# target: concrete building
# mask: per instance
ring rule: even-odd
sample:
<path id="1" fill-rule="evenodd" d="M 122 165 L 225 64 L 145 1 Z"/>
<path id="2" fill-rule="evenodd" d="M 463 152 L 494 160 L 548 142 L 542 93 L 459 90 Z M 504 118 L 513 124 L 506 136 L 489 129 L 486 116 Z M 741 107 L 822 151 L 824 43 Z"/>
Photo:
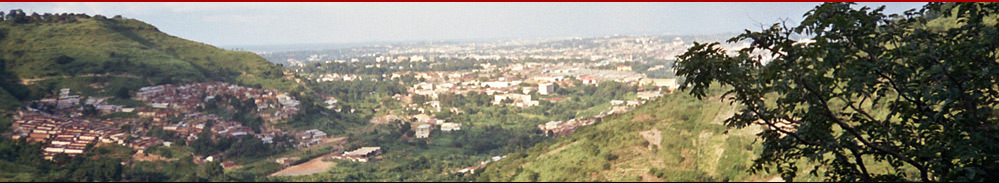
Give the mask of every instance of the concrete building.
<path id="1" fill-rule="evenodd" d="M 538 89 L 538 93 L 542 95 L 548 95 L 554 93 L 554 84 L 552 83 L 540 83 Z"/>
<path id="2" fill-rule="evenodd" d="M 59 94 L 60 98 L 65 98 L 70 95 L 71 89 L 69 88 L 62 88 L 61 90 L 60 88 L 60 92 Z"/>
<path id="3" fill-rule="evenodd" d="M 432 126 L 428 124 L 424 124 L 417 126 L 417 128 L 415 133 L 415 137 L 418 138 L 428 138 L 430 133 L 431 129 Z"/>
<path id="4" fill-rule="evenodd" d="M 616 68 L 617 71 L 632 71 L 632 70 L 631 66 L 623 65 L 618 65 Z"/>
<path id="5" fill-rule="evenodd" d="M 367 162 L 369 158 L 376 156 L 381 153 L 381 148 L 376 146 L 374 147 L 362 147 L 355 150 L 354 151 L 344 152 L 343 156 L 359 162 Z"/>
<path id="6" fill-rule="evenodd" d="M 461 124 L 459 123 L 453 123 L 447 122 L 449 123 L 442 123 L 441 126 L 441 131 L 448 131 L 448 132 L 452 131 L 456 131 L 461 130 Z"/>

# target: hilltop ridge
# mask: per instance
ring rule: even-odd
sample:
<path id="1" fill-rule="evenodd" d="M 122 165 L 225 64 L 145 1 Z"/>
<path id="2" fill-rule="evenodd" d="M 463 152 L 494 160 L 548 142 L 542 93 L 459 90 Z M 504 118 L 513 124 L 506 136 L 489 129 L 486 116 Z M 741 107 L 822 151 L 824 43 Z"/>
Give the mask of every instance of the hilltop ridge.
<path id="1" fill-rule="evenodd" d="M 301 86 L 291 80 L 294 76 L 278 65 L 272 64 L 252 52 L 226 50 L 206 44 L 176 37 L 159 31 L 156 27 L 138 20 L 116 16 L 109 18 L 101 15 L 69 14 L 27 14 L 19 10 L 10 10 L 0 23 L 0 63 L 0 87 L 19 99 L 36 99 L 47 95 L 57 87 L 70 87 L 87 93 L 110 94 L 121 89 L 133 91 L 143 85 L 211 81 L 224 81 L 249 86 L 291 91 Z"/>

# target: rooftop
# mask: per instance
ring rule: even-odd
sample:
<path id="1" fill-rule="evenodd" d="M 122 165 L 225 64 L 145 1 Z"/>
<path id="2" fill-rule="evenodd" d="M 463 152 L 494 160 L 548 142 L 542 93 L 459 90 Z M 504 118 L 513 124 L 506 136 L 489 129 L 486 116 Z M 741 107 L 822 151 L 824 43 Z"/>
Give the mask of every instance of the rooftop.
<path id="1" fill-rule="evenodd" d="M 380 150 L 380 147 L 362 147 L 360 148 L 346 153 L 343 155 L 350 156 L 363 156 L 379 150 Z"/>

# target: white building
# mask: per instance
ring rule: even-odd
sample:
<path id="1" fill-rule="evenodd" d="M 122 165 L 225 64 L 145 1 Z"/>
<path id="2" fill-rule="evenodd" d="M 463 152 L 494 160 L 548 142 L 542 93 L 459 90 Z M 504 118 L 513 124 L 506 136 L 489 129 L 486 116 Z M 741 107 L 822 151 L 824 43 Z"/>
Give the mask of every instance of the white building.
<path id="1" fill-rule="evenodd" d="M 542 95 L 548 95 L 552 93 L 554 93 L 554 84 L 552 83 L 540 83 L 538 89 L 538 93 Z"/>
<path id="2" fill-rule="evenodd" d="M 417 126 L 417 128 L 415 134 L 415 138 L 428 138 L 430 133 L 431 129 L 432 126 L 428 124 L 424 124 Z"/>
<path id="3" fill-rule="evenodd" d="M 493 81 L 495 82 L 483 82 L 479 85 L 481 85 L 481 87 L 492 88 L 505 88 L 511 86 L 511 82 L 497 81 Z"/>
<path id="4" fill-rule="evenodd" d="M 169 103 L 153 103 L 151 104 L 153 108 L 159 108 L 164 109 L 169 107 Z"/>
<path id="5" fill-rule="evenodd" d="M 621 100 L 611 100 L 610 103 L 612 105 L 620 105 L 625 104 L 625 101 Z"/>
<path id="6" fill-rule="evenodd" d="M 449 131 L 447 132 L 461 130 L 461 124 L 459 123 L 454 123 L 449 122 L 445 123 L 442 123 L 441 126 L 441 130 L 444 131 Z"/>

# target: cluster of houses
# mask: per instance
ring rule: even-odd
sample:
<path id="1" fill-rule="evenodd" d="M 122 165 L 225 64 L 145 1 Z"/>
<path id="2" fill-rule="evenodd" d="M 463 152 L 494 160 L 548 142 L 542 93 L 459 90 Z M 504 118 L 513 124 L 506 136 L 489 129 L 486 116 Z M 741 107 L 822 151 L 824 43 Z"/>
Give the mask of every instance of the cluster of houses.
<path id="1" fill-rule="evenodd" d="M 410 96 L 415 95 L 422 95 L 432 100 L 426 102 L 422 105 L 427 106 L 437 112 L 441 111 L 439 101 L 437 101 L 439 95 L 447 93 L 462 94 L 466 94 L 472 92 L 483 93 L 494 96 L 493 105 L 508 105 L 520 107 L 527 107 L 539 105 L 539 101 L 532 99 L 530 93 L 536 90 L 543 95 L 554 93 L 554 83 L 545 83 L 539 84 L 539 87 L 526 87 L 520 86 L 521 81 L 499 81 L 477 82 L 478 81 L 459 83 L 449 83 L 437 84 L 425 82 L 418 83 L 409 88 L 410 92 Z M 422 112 L 427 110 L 413 106 L 412 109 Z M 510 103 L 501 103 L 506 100 L 510 100 Z"/>
<path id="2" fill-rule="evenodd" d="M 27 107 L 18 111 L 11 126 L 13 130 L 8 134 L 11 139 L 25 139 L 29 141 L 46 143 L 43 147 L 43 157 L 50 160 L 57 154 L 66 154 L 70 156 L 75 156 L 83 153 L 89 144 L 103 143 L 118 144 L 141 151 L 153 145 L 157 145 L 163 141 L 154 138 L 133 136 L 128 132 L 133 129 L 121 129 L 121 125 L 136 124 L 138 120 L 115 118 L 99 120 L 99 119 L 82 118 L 85 105 L 94 106 L 98 113 L 105 114 L 119 112 L 135 112 L 134 108 L 105 104 L 107 98 L 84 97 L 71 94 L 72 90 L 68 88 L 59 89 L 59 95 L 54 98 L 44 98 L 30 103 L 40 104 L 45 111 L 31 107 Z M 126 141 L 130 137 L 139 137 L 134 140 Z"/>
<path id="3" fill-rule="evenodd" d="M 463 95 L 471 92 L 484 93 L 493 96 L 492 104 L 522 107 L 529 107 L 539 105 L 539 100 L 532 96 L 534 91 L 539 95 L 550 95 L 555 93 L 556 87 L 574 85 L 572 78 L 578 79 L 585 85 L 597 85 L 603 81 L 612 81 L 644 86 L 649 85 L 655 86 L 660 91 L 649 91 L 639 94 L 640 100 L 648 100 L 661 96 L 658 92 L 664 90 L 672 91 L 678 87 L 676 79 L 659 79 L 647 78 L 642 74 L 630 71 L 630 67 L 621 67 L 629 69 L 607 70 L 586 69 L 589 65 L 578 63 L 560 63 L 556 64 L 548 63 L 525 63 L 521 64 L 512 64 L 506 67 L 498 67 L 488 64 L 483 64 L 482 69 L 473 69 L 469 71 L 404 72 L 393 73 L 390 78 L 396 78 L 405 75 L 411 75 L 423 81 L 408 88 L 409 96 L 418 95 L 425 96 L 428 100 L 421 103 L 412 103 L 408 108 L 421 112 L 441 112 L 441 108 L 438 99 L 439 95 L 449 93 Z M 556 98 L 548 101 L 563 101 Z"/>
<path id="4" fill-rule="evenodd" d="M 46 143 L 43 147 L 43 156 L 50 160 L 57 154 L 63 153 L 72 156 L 82 154 L 88 145 L 99 143 L 118 144 L 142 152 L 152 146 L 173 144 L 156 138 L 142 135 L 151 128 L 161 128 L 166 131 L 174 132 L 188 142 L 195 140 L 202 131 L 207 130 L 216 135 L 234 137 L 249 135 L 254 135 L 265 143 L 273 143 L 274 136 L 283 135 L 295 135 L 301 146 L 307 146 L 317 144 L 328 135 L 318 130 L 309 130 L 297 133 L 284 133 L 279 130 L 257 133 L 238 122 L 225 120 L 215 115 L 196 112 L 197 108 L 203 106 L 205 101 L 211 100 L 218 95 L 229 95 L 241 100 L 253 100 L 258 106 L 258 111 L 267 111 L 260 118 L 269 121 L 275 121 L 287 118 L 298 112 L 298 101 L 284 93 L 272 90 L 249 88 L 221 82 L 210 82 L 179 85 L 161 85 L 141 88 L 134 98 L 146 102 L 150 106 L 137 109 L 123 106 L 105 104 L 107 98 L 82 97 L 78 95 L 72 95 L 69 88 L 60 89 L 58 97 L 42 99 L 31 103 L 43 106 L 43 110 L 30 107 L 17 111 L 12 124 L 12 131 L 5 135 L 13 139 L 25 139 L 29 141 Z M 84 105 L 91 105 L 102 114 L 118 112 L 135 113 L 140 118 L 122 118 L 96 119 L 83 117 Z M 208 128 L 208 122 L 214 123 Z"/>
<path id="5" fill-rule="evenodd" d="M 62 109 L 68 108 L 73 106 L 74 105 L 78 104 L 81 98 L 79 95 L 71 95 L 71 89 L 67 88 L 61 88 L 60 91 L 58 98 L 55 99 L 55 101 L 57 108 Z M 51 99 L 47 101 L 43 100 L 42 102 L 46 102 L 51 101 Z"/>
<path id="6" fill-rule="evenodd" d="M 519 107 L 526 107 L 535 106 L 539 105 L 539 101 L 535 100 L 532 100 L 532 96 L 527 94 L 511 93 L 507 93 L 505 94 L 500 94 L 494 95 L 494 99 L 492 104 L 497 105 L 502 105 L 506 104 L 505 101 L 509 101 L 511 105 Z"/>
<path id="7" fill-rule="evenodd" d="M 434 128 L 435 126 L 439 126 L 441 131 L 448 132 L 456 131 L 461 130 L 461 123 L 450 122 L 446 122 L 445 120 L 436 119 L 430 115 L 422 114 L 417 114 L 410 117 L 417 120 L 412 123 L 415 124 L 414 129 L 415 134 L 414 135 L 415 138 L 429 138 L 430 133 Z"/>
<path id="8" fill-rule="evenodd" d="M 317 76 L 316 82 L 320 82 L 341 81 L 350 81 L 363 79 L 364 78 L 355 74 L 345 74 L 333 73 L 331 74 L 324 74 Z"/>
<path id="9" fill-rule="evenodd" d="M 576 128 L 583 126 L 587 126 L 596 123 L 597 119 L 596 117 L 594 118 L 578 119 L 571 119 L 567 121 L 550 121 L 546 123 L 537 125 L 537 127 L 547 135 L 565 135 L 573 133 Z"/>
<path id="10" fill-rule="evenodd" d="M 236 137 L 246 135 L 253 135 L 259 138 L 265 143 L 273 143 L 274 136 L 283 135 L 293 135 L 298 143 L 295 147 L 307 147 L 320 143 L 326 138 L 327 134 L 315 129 L 294 133 L 289 133 L 278 131 L 265 131 L 258 133 L 238 122 L 224 120 L 214 114 L 205 114 L 192 111 L 204 105 L 206 101 L 215 100 L 215 97 L 225 95 L 232 96 L 239 100 L 252 100 L 257 106 L 256 110 L 262 119 L 268 122 L 274 122 L 289 118 L 298 112 L 299 101 L 283 92 L 273 90 L 252 88 L 221 82 L 208 82 L 179 85 L 168 84 L 141 88 L 136 94 L 136 99 L 147 102 L 153 108 L 162 110 L 143 109 L 139 110 L 139 117 L 151 117 L 156 125 L 161 125 L 165 130 L 175 132 L 189 141 L 197 140 L 197 135 L 203 131 L 208 120 L 215 122 L 210 131 L 217 135 Z M 155 123 L 171 117 L 182 117 L 179 123 L 167 124 Z M 336 104 L 336 99 L 331 99 L 326 102 L 331 105 Z M 179 116 L 183 112 L 187 114 Z"/>
<path id="11" fill-rule="evenodd" d="M 199 134 L 207 129 L 214 135 L 226 137 L 239 137 L 248 135 L 252 135 L 259 139 L 266 144 L 274 143 L 274 138 L 283 135 L 289 135 L 294 137 L 294 141 L 298 142 L 294 147 L 303 148 L 322 143 L 323 140 L 327 138 L 328 134 L 317 129 L 313 129 L 296 132 L 286 132 L 278 130 L 264 131 L 260 133 L 256 133 L 252 128 L 245 126 L 238 122 L 225 120 L 213 114 L 208 114 L 197 112 L 184 114 L 179 122 L 168 124 L 161 127 L 165 130 L 174 132 L 179 136 L 184 138 L 188 143 L 197 140 Z M 213 122 L 210 128 L 206 128 L 207 122 Z"/>
<path id="12" fill-rule="evenodd" d="M 54 110 L 59 110 L 64 111 L 70 114 L 74 117 L 81 116 L 83 110 L 79 110 L 80 104 L 93 106 L 96 110 L 102 114 L 107 114 L 117 112 L 133 112 L 136 108 L 122 107 L 124 106 L 105 104 L 107 98 L 83 97 L 79 95 L 71 95 L 72 90 L 68 88 L 61 88 L 58 96 L 53 98 L 44 98 L 33 102 L 48 106 L 55 106 Z"/>
<path id="13" fill-rule="evenodd" d="M 577 127 L 589 125 L 605 115 L 627 112 L 633 108 L 646 102 L 663 96 L 662 90 L 672 91 L 678 87 L 676 79 L 658 79 L 646 78 L 641 74 L 630 71 L 630 67 L 622 66 L 615 70 L 604 70 L 586 69 L 586 65 L 574 64 L 525 63 L 514 64 L 501 68 L 488 64 L 483 64 L 481 69 L 474 69 L 470 71 L 407 72 L 392 73 L 391 78 L 400 77 L 404 75 L 411 75 L 423 81 L 408 88 L 409 96 L 401 97 L 395 97 L 409 104 L 408 109 L 417 111 L 421 113 L 434 113 L 442 110 L 438 97 L 443 94 L 449 93 L 462 95 L 473 92 L 482 93 L 492 96 L 491 104 L 496 105 L 522 107 L 538 106 L 541 100 L 556 102 L 564 101 L 570 99 L 565 97 L 552 97 L 536 99 L 538 95 L 553 95 L 557 86 L 570 86 L 576 84 L 569 78 L 576 78 L 584 85 L 597 85 L 603 81 L 612 81 L 645 86 L 650 85 L 655 86 L 657 90 L 644 91 L 637 92 L 637 100 L 612 100 L 610 112 L 605 112 L 588 119 L 575 119 L 563 122 L 559 121 L 554 121 L 544 124 L 539 124 L 537 127 L 548 134 L 565 134 L 572 133 Z M 415 138 L 427 138 L 434 127 L 439 126 L 443 132 L 460 129 L 460 123 L 456 123 L 444 125 L 426 120 L 422 120 L 416 115 L 419 122 L 414 124 Z M 420 104 L 407 99 L 416 95 L 420 95 L 427 99 Z M 497 72 L 502 76 L 496 77 Z"/>
<path id="14" fill-rule="evenodd" d="M 294 133 L 295 141 L 300 142 L 295 146 L 300 148 L 309 147 L 322 143 L 327 137 L 327 133 L 324 132 L 317 129 L 312 129 Z"/>
<path id="15" fill-rule="evenodd" d="M 498 161 L 504 158 L 506 158 L 506 155 L 502 156 L 494 156 L 489 159 L 479 162 L 479 164 L 472 166 L 455 170 L 454 173 L 469 174 L 474 174 L 477 169 L 480 169 L 485 167 L 489 163 Z"/>
<path id="16" fill-rule="evenodd" d="M 437 112 L 441 111 L 439 104 L 438 98 L 440 94 L 450 93 L 462 95 L 470 93 L 484 93 L 496 97 L 492 104 L 499 105 L 508 105 L 522 107 L 536 106 L 540 103 L 536 100 L 531 98 L 529 94 L 535 90 L 542 95 L 546 95 L 554 93 L 555 83 L 547 82 L 538 83 L 536 86 L 524 86 L 524 79 L 516 76 L 505 76 L 496 78 L 492 80 L 480 80 L 480 74 L 475 74 L 471 72 L 449 72 L 441 71 L 439 72 L 415 72 L 393 73 L 392 77 L 396 77 L 406 73 L 420 79 L 424 79 L 424 82 L 418 83 L 408 88 L 409 96 L 420 95 L 427 97 L 429 100 L 421 104 L 413 104 L 410 108 L 421 112 L 430 111 L 424 108 L 430 108 L 433 112 Z M 510 103 L 500 103 L 507 99 L 512 100 Z"/>
<path id="17" fill-rule="evenodd" d="M 159 127 L 166 131 L 170 131 L 183 138 L 185 141 L 190 142 L 197 140 L 199 134 L 203 132 L 206 129 L 207 123 L 212 122 L 212 124 L 208 130 L 215 135 L 230 137 L 237 137 L 247 135 L 253 135 L 262 136 L 259 134 L 255 134 L 252 128 L 244 126 L 238 122 L 225 120 L 213 114 L 208 114 L 197 112 L 193 112 L 182 115 L 172 116 L 180 118 L 180 121 L 174 123 L 170 123 Z"/>
<path id="18" fill-rule="evenodd" d="M 171 109 L 186 112 L 193 111 L 199 107 L 203 107 L 206 101 L 214 100 L 216 96 L 226 95 L 235 97 L 240 100 L 252 100 L 257 106 L 256 110 L 261 118 L 268 122 L 275 122 L 280 120 L 289 118 L 298 112 L 300 102 L 283 92 L 267 89 L 250 88 L 223 82 L 205 82 L 203 83 L 195 83 L 180 85 L 167 84 L 140 88 L 135 94 L 135 99 L 147 102 L 152 108 L 165 109 Z"/>
<path id="19" fill-rule="evenodd" d="M 645 91 L 641 92 L 638 92 L 637 97 L 640 100 L 610 100 L 611 108 L 608 112 L 603 112 L 590 118 L 580 119 L 581 120 L 573 119 L 564 122 L 562 121 L 552 121 L 542 124 L 537 125 L 538 129 L 548 135 L 560 135 L 571 134 L 578 127 L 591 125 L 599 119 L 611 114 L 618 114 L 626 112 L 646 102 L 663 96 L 659 91 Z"/>
<path id="20" fill-rule="evenodd" d="M 143 146 L 142 142 L 126 142 L 125 139 L 128 138 L 129 134 L 110 126 L 109 123 L 116 123 L 110 120 L 100 121 L 95 121 L 84 119 L 69 118 L 50 114 L 28 108 L 28 110 L 19 110 L 15 115 L 10 138 L 15 139 L 25 139 L 32 142 L 39 142 L 46 143 L 43 147 L 43 157 L 50 160 L 57 154 L 64 153 L 70 156 L 75 156 L 81 154 L 85 151 L 88 144 L 101 143 L 114 143 L 132 147 L 136 147 Z"/>

